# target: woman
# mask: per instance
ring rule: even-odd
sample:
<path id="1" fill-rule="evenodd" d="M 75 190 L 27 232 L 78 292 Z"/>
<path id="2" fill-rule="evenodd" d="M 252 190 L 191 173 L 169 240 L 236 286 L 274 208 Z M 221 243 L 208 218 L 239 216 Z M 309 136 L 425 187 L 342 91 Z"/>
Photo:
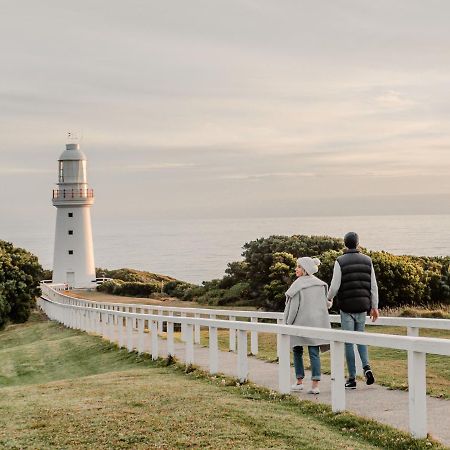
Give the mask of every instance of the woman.
<path id="1" fill-rule="evenodd" d="M 333 304 L 327 300 L 328 285 L 313 275 L 318 271 L 320 260 L 316 258 L 302 257 L 297 260 L 296 273 L 297 278 L 286 292 L 286 304 L 284 314 L 284 324 L 291 325 L 325 328 L 331 328 L 328 310 Z M 319 346 L 330 344 L 325 340 L 303 337 L 291 336 L 291 346 L 293 350 L 295 371 L 297 382 L 292 386 L 292 390 L 297 391 L 303 390 L 304 367 L 303 362 L 303 346 L 308 346 L 312 377 L 312 386 L 308 393 L 315 394 L 320 394 L 319 384 L 321 373 Z"/>

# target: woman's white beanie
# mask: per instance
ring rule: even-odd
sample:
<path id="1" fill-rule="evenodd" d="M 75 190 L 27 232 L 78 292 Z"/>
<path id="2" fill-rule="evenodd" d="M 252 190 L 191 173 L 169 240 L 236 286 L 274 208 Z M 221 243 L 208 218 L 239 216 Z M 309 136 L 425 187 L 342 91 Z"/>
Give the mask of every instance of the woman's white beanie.
<path id="1" fill-rule="evenodd" d="M 319 269 L 320 261 L 318 258 L 304 257 L 302 257 L 297 259 L 297 265 L 302 267 L 307 273 L 308 275 L 312 275 L 316 273 Z"/>

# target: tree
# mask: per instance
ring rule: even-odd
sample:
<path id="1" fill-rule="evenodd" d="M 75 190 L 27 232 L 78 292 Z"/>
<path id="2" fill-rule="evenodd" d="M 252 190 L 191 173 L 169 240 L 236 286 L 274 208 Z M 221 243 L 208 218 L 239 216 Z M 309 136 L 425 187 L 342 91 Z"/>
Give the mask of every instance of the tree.
<path id="1" fill-rule="evenodd" d="M 31 311 L 35 304 L 35 298 L 41 294 L 39 286 L 39 282 L 42 278 L 43 270 L 36 256 L 23 249 L 15 247 L 10 243 L 0 240 L 0 328 L 3 328 L 8 321 L 19 323 L 25 322 L 29 318 Z"/>

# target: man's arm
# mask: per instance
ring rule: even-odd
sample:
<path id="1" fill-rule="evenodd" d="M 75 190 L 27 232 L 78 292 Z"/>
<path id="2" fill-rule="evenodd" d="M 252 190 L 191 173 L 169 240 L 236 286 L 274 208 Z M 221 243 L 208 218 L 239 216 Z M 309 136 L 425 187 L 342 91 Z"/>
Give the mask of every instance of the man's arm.
<path id="1" fill-rule="evenodd" d="M 375 322 L 379 316 L 378 307 L 379 302 L 378 287 L 377 283 L 374 268 L 372 264 L 371 269 L 371 308 L 370 317 L 372 318 L 372 322 Z"/>
<path id="2" fill-rule="evenodd" d="M 340 266 L 338 262 L 336 261 L 334 266 L 333 275 L 333 276 L 328 293 L 328 300 L 333 300 L 333 299 L 337 294 L 340 288 L 342 275 Z"/>

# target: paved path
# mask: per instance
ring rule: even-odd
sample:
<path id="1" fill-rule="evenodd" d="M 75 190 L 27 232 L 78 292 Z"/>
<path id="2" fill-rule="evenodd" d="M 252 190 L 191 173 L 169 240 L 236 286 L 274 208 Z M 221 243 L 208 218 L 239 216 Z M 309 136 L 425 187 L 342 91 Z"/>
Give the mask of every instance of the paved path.
<path id="1" fill-rule="evenodd" d="M 408 391 L 390 390 L 376 384 L 369 386 L 360 381 L 356 390 L 346 391 L 346 406 L 348 410 L 361 416 L 378 421 L 408 432 L 409 428 L 408 407 Z M 448 400 L 427 397 L 428 429 L 432 437 L 450 447 L 450 404 Z M 278 364 L 263 361 L 253 357 L 248 357 L 249 380 L 255 384 L 275 390 L 278 388 Z M 329 375 L 323 375 L 320 385 L 321 394 L 317 395 L 308 394 L 304 391 L 292 394 L 300 398 L 320 403 L 331 404 L 331 384 Z M 236 378 L 237 358 L 236 353 L 219 351 L 219 373 Z M 194 351 L 194 365 L 209 371 L 209 349 L 195 344 Z M 185 351 L 183 343 L 175 342 L 175 357 L 180 361 L 185 361 Z M 167 340 L 159 338 L 159 357 L 167 357 Z M 151 353 L 150 333 L 145 333 L 145 352 Z M 306 373 L 306 390 L 310 387 L 310 373 Z M 137 333 L 133 332 L 134 348 L 137 348 Z M 292 368 L 291 379 L 296 379 Z"/>

